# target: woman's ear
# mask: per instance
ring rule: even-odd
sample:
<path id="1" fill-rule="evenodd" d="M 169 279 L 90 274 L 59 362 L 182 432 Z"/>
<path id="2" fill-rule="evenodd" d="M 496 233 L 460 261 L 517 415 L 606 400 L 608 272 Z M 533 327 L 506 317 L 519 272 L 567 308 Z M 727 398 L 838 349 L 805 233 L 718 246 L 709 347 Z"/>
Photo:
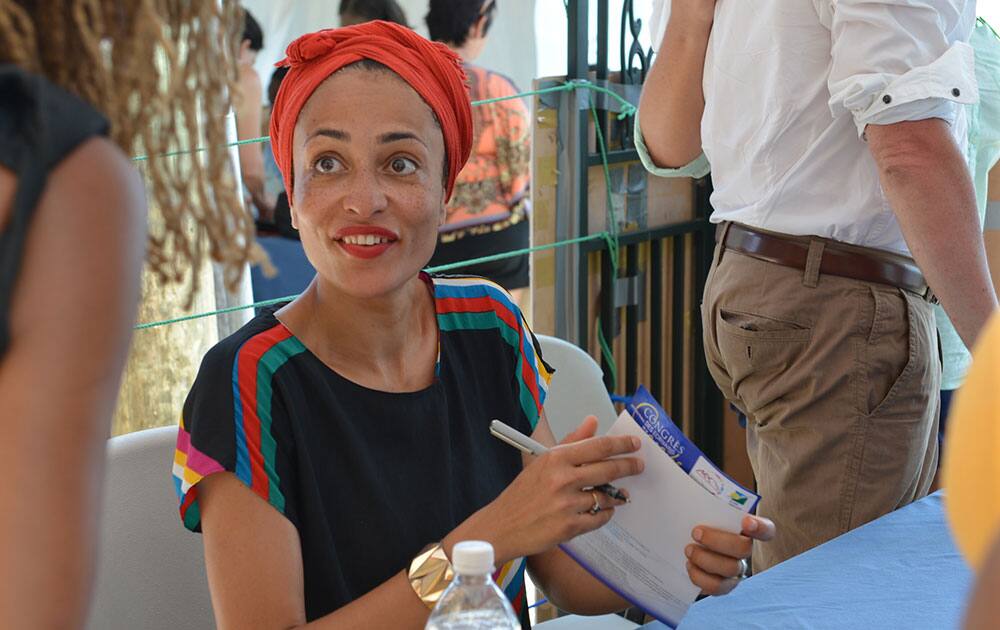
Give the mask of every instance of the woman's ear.
<path id="1" fill-rule="evenodd" d="M 472 33 L 475 38 L 480 39 L 485 37 L 487 24 L 489 20 L 489 16 L 484 14 L 479 16 L 479 17 L 474 24 Z"/>
<path id="2" fill-rule="evenodd" d="M 297 218 L 297 213 L 295 208 L 290 198 L 289 199 L 289 209 L 291 224 L 294 229 L 299 230 Z"/>
<path id="3" fill-rule="evenodd" d="M 471 40 L 478 40 L 484 38 L 489 17 L 486 15 L 480 15 L 469 28 L 466 35 L 466 41 Z"/>

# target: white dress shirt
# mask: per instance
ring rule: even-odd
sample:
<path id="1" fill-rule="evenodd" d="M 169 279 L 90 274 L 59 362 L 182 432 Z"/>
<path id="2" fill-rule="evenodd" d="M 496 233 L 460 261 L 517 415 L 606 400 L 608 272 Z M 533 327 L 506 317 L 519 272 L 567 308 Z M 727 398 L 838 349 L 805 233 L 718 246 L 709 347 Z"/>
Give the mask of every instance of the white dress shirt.
<path id="1" fill-rule="evenodd" d="M 718 0 L 706 57 L 703 84 L 705 107 L 701 128 L 704 156 L 681 169 L 662 169 L 652 163 L 637 126 L 636 140 L 642 160 L 650 171 L 663 176 L 702 176 L 711 168 L 714 186 L 712 222 L 731 221 L 783 233 L 821 236 L 853 244 L 904 253 L 909 253 L 897 222 L 879 184 L 877 168 L 863 137 L 866 125 L 935 118 L 947 121 L 964 152 L 966 129 L 964 106 L 978 100 L 973 51 L 967 43 L 975 21 L 975 0 Z M 654 39 L 666 22 L 670 7 L 663 1 L 654 10 Z"/>

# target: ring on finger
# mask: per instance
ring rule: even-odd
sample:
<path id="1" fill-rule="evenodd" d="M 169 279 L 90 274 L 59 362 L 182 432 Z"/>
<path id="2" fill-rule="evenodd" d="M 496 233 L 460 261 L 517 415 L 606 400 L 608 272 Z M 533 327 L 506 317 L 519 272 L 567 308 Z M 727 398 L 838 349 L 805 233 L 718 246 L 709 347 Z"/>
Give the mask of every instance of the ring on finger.
<path id="1" fill-rule="evenodd" d="M 589 510 L 589 514 L 596 514 L 602 510 L 596 491 L 591 491 L 591 495 L 594 501 L 593 505 Z"/>
<path id="2" fill-rule="evenodd" d="M 749 568 L 749 561 L 745 558 L 741 558 L 738 565 L 740 569 L 735 577 L 738 581 L 744 579 L 748 576 Z"/>

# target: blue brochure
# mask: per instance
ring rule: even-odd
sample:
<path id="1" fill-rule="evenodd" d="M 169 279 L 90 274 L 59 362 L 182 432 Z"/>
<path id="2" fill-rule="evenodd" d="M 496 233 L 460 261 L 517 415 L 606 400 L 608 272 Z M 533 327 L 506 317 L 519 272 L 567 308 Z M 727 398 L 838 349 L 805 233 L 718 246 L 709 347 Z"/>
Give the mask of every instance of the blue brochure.
<path id="1" fill-rule="evenodd" d="M 645 387 L 640 385 L 626 408 L 629 414 L 656 443 L 689 475 L 707 491 L 740 510 L 749 513 L 754 511 L 759 500 L 758 495 L 735 482 L 706 457 L 694 443 L 689 440 Z"/>
<path id="2" fill-rule="evenodd" d="M 616 507 L 612 520 L 602 527 L 579 536 L 560 545 L 565 552 L 604 584 L 669 627 L 676 627 L 700 592 L 688 575 L 685 549 L 692 541 L 692 530 L 700 525 L 738 534 L 746 514 L 757 504 L 757 496 L 729 479 L 689 441 L 644 388 L 640 390 L 605 434 L 611 436 L 631 436 L 638 439 L 641 448 L 634 454 L 645 462 L 643 473 L 616 481 L 629 493 L 632 502 Z"/>

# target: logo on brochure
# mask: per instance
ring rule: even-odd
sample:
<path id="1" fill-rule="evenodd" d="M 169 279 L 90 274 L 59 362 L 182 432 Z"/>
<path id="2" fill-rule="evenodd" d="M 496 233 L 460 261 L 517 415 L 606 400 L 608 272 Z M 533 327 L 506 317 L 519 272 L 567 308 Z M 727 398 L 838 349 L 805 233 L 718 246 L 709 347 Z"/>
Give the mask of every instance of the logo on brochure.
<path id="1" fill-rule="evenodd" d="M 641 403 L 633 407 L 642 420 L 643 429 L 661 446 L 672 459 L 677 460 L 684 454 L 684 446 L 679 439 L 670 432 L 659 420 L 659 413 L 656 407 L 649 403 Z"/>
<path id="2" fill-rule="evenodd" d="M 721 495 L 724 489 L 724 484 L 722 478 L 715 472 L 702 468 L 697 468 L 691 473 L 695 480 L 699 482 L 705 489 L 715 495 Z"/>
<path id="3" fill-rule="evenodd" d="M 749 498 L 748 496 L 737 490 L 734 490 L 729 496 L 730 501 L 741 506 L 745 506 Z"/>

